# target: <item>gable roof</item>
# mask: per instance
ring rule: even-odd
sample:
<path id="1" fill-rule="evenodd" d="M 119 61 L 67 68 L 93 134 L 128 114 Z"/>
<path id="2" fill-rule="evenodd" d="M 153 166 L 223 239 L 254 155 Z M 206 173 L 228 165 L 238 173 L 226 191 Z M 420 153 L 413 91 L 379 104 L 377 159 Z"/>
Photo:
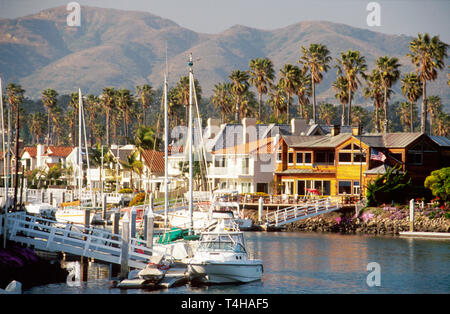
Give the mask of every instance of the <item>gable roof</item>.
<path id="1" fill-rule="evenodd" d="M 76 147 L 74 146 L 51 146 L 45 147 L 44 145 L 43 150 L 43 156 L 68 157 L 72 151 Z M 37 157 L 37 147 L 35 146 L 28 146 L 23 148 L 20 154 L 21 157 L 26 152 L 33 158 Z"/>
<path id="2" fill-rule="evenodd" d="M 150 170 L 153 173 L 164 173 L 165 171 L 165 167 L 164 152 L 161 152 L 148 149 L 149 150 L 143 150 L 141 153 L 143 160 L 145 164 Z"/>

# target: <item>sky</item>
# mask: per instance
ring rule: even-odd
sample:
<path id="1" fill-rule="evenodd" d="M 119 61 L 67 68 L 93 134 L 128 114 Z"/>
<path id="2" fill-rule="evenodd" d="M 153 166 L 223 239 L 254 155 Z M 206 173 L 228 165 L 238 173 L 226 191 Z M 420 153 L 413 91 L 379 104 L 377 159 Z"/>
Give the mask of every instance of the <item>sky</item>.
<path id="1" fill-rule="evenodd" d="M 236 24 L 266 30 L 270 30 L 284 27 L 306 20 L 316 20 L 335 22 L 389 34 L 403 34 L 415 36 L 419 33 L 427 32 L 431 35 L 439 35 L 442 41 L 450 43 L 450 0 L 380 0 L 376 1 L 368 0 L 77 0 L 80 5 L 84 5 L 127 10 L 144 11 L 169 19 L 186 28 L 203 33 L 219 33 Z M 0 0 L 0 18 L 14 18 L 36 13 L 42 10 L 62 5 L 66 6 L 71 0 Z M 371 2 L 377 2 L 379 6 L 380 25 L 369 26 L 366 21 L 369 14 L 375 14 L 372 9 L 367 11 L 367 5 Z"/>

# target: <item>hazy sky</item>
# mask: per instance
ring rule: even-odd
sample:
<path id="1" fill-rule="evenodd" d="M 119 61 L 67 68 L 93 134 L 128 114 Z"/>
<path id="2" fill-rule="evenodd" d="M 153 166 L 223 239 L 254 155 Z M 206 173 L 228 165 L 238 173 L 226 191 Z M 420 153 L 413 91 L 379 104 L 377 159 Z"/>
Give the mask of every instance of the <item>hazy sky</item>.
<path id="1" fill-rule="evenodd" d="M 366 20 L 369 13 L 366 9 L 367 4 L 372 0 L 226 0 L 77 0 L 81 6 L 85 5 L 129 10 L 146 11 L 171 20 L 182 26 L 197 32 L 210 33 L 218 33 L 234 25 L 239 24 L 260 29 L 276 29 L 307 20 L 323 20 L 342 23 L 385 33 L 415 35 L 420 32 L 427 32 L 433 35 L 439 35 L 445 42 L 450 43 L 450 0 L 379 0 L 381 11 L 381 26 L 368 26 Z M 0 18 L 13 18 L 39 12 L 41 10 L 62 5 L 66 5 L 73 0 L 0 0 Z"/>

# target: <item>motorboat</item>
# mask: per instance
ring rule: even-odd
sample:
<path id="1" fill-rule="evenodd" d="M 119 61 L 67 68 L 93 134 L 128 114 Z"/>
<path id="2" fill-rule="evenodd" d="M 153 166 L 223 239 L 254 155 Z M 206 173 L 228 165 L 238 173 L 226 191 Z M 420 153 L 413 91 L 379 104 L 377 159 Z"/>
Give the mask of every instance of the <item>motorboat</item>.
<path id="1" fill-rule="evenodd" d="M 47 203 L 43 203 L 39 202 L 40 203 L 31 203 L 26 205 L 25 208 L 27 212 L 27 213 L 35 215 L 46 218 L 54 218 L 57 211 L 57 208 L 53 207 L 51 204 Z"/>
<path id="2" fill-rule="evenodd" d="M 263 265 L 261 259 L 249 259 L 244 240 L 244 234 L 232 220 L 223 220 L 219 222 L 214 230 L 201 232 L 198 247 L 192 259 L 189 259 L 187 263 L 189 276 L 192 282 L 211 284 L 238 283 L 245 283 L 260 280 L 263 272 Z"/>

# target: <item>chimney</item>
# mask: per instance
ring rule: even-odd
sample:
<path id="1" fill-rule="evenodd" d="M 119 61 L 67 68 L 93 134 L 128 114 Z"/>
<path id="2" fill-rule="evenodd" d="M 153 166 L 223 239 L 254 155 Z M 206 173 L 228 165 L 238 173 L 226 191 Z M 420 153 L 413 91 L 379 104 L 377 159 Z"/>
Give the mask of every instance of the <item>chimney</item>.
<path id="1" fill-rule="evenodd" d="M 331 136 L 335 136 L 339 134 L 340 132 L 340 125 L 333 125 L 331 129 Z"/>
<path id="2" fill-rule="evenodd" d="M 257 120 L 254 118 L 245 118 L 242 120 L 243 130 L 243 144 L 245 144 L 249 142 L 257 140 L 257 135 L 256 128 Z"/>
<path id="3" fill-rule="evenodd" d="M 43 165 L 43 157 L 42 157 L 44 153 L 44 145 L 40 144 L 37 144 L 37 153 L 36 157 L 37 161 L 37 167 L 42 167 Z"/>
<path id="4" fill-rule="evenodd" d="M 352 129 L 352 135 L 354 136 L 358 136 L 362 134 L 362 126 L 353 126 Z"/>
<path id="5" fill-rule="evenodd" d="M 218 119 L 208 118 L 207 123 L 207 132 L 206 137 L 207 139 L 211 139 L 215 137 L 216 135 L 220 130 L 220 122 Z"/>
<path id="6" fill-rule="evenodd" d="M 301 126 L 302 122 L 305 124 L 303 119 L 296 118 L 292 118 L 294 119 L 291 119 L 291 134 L 297 134 L 301 130 Z"/>

